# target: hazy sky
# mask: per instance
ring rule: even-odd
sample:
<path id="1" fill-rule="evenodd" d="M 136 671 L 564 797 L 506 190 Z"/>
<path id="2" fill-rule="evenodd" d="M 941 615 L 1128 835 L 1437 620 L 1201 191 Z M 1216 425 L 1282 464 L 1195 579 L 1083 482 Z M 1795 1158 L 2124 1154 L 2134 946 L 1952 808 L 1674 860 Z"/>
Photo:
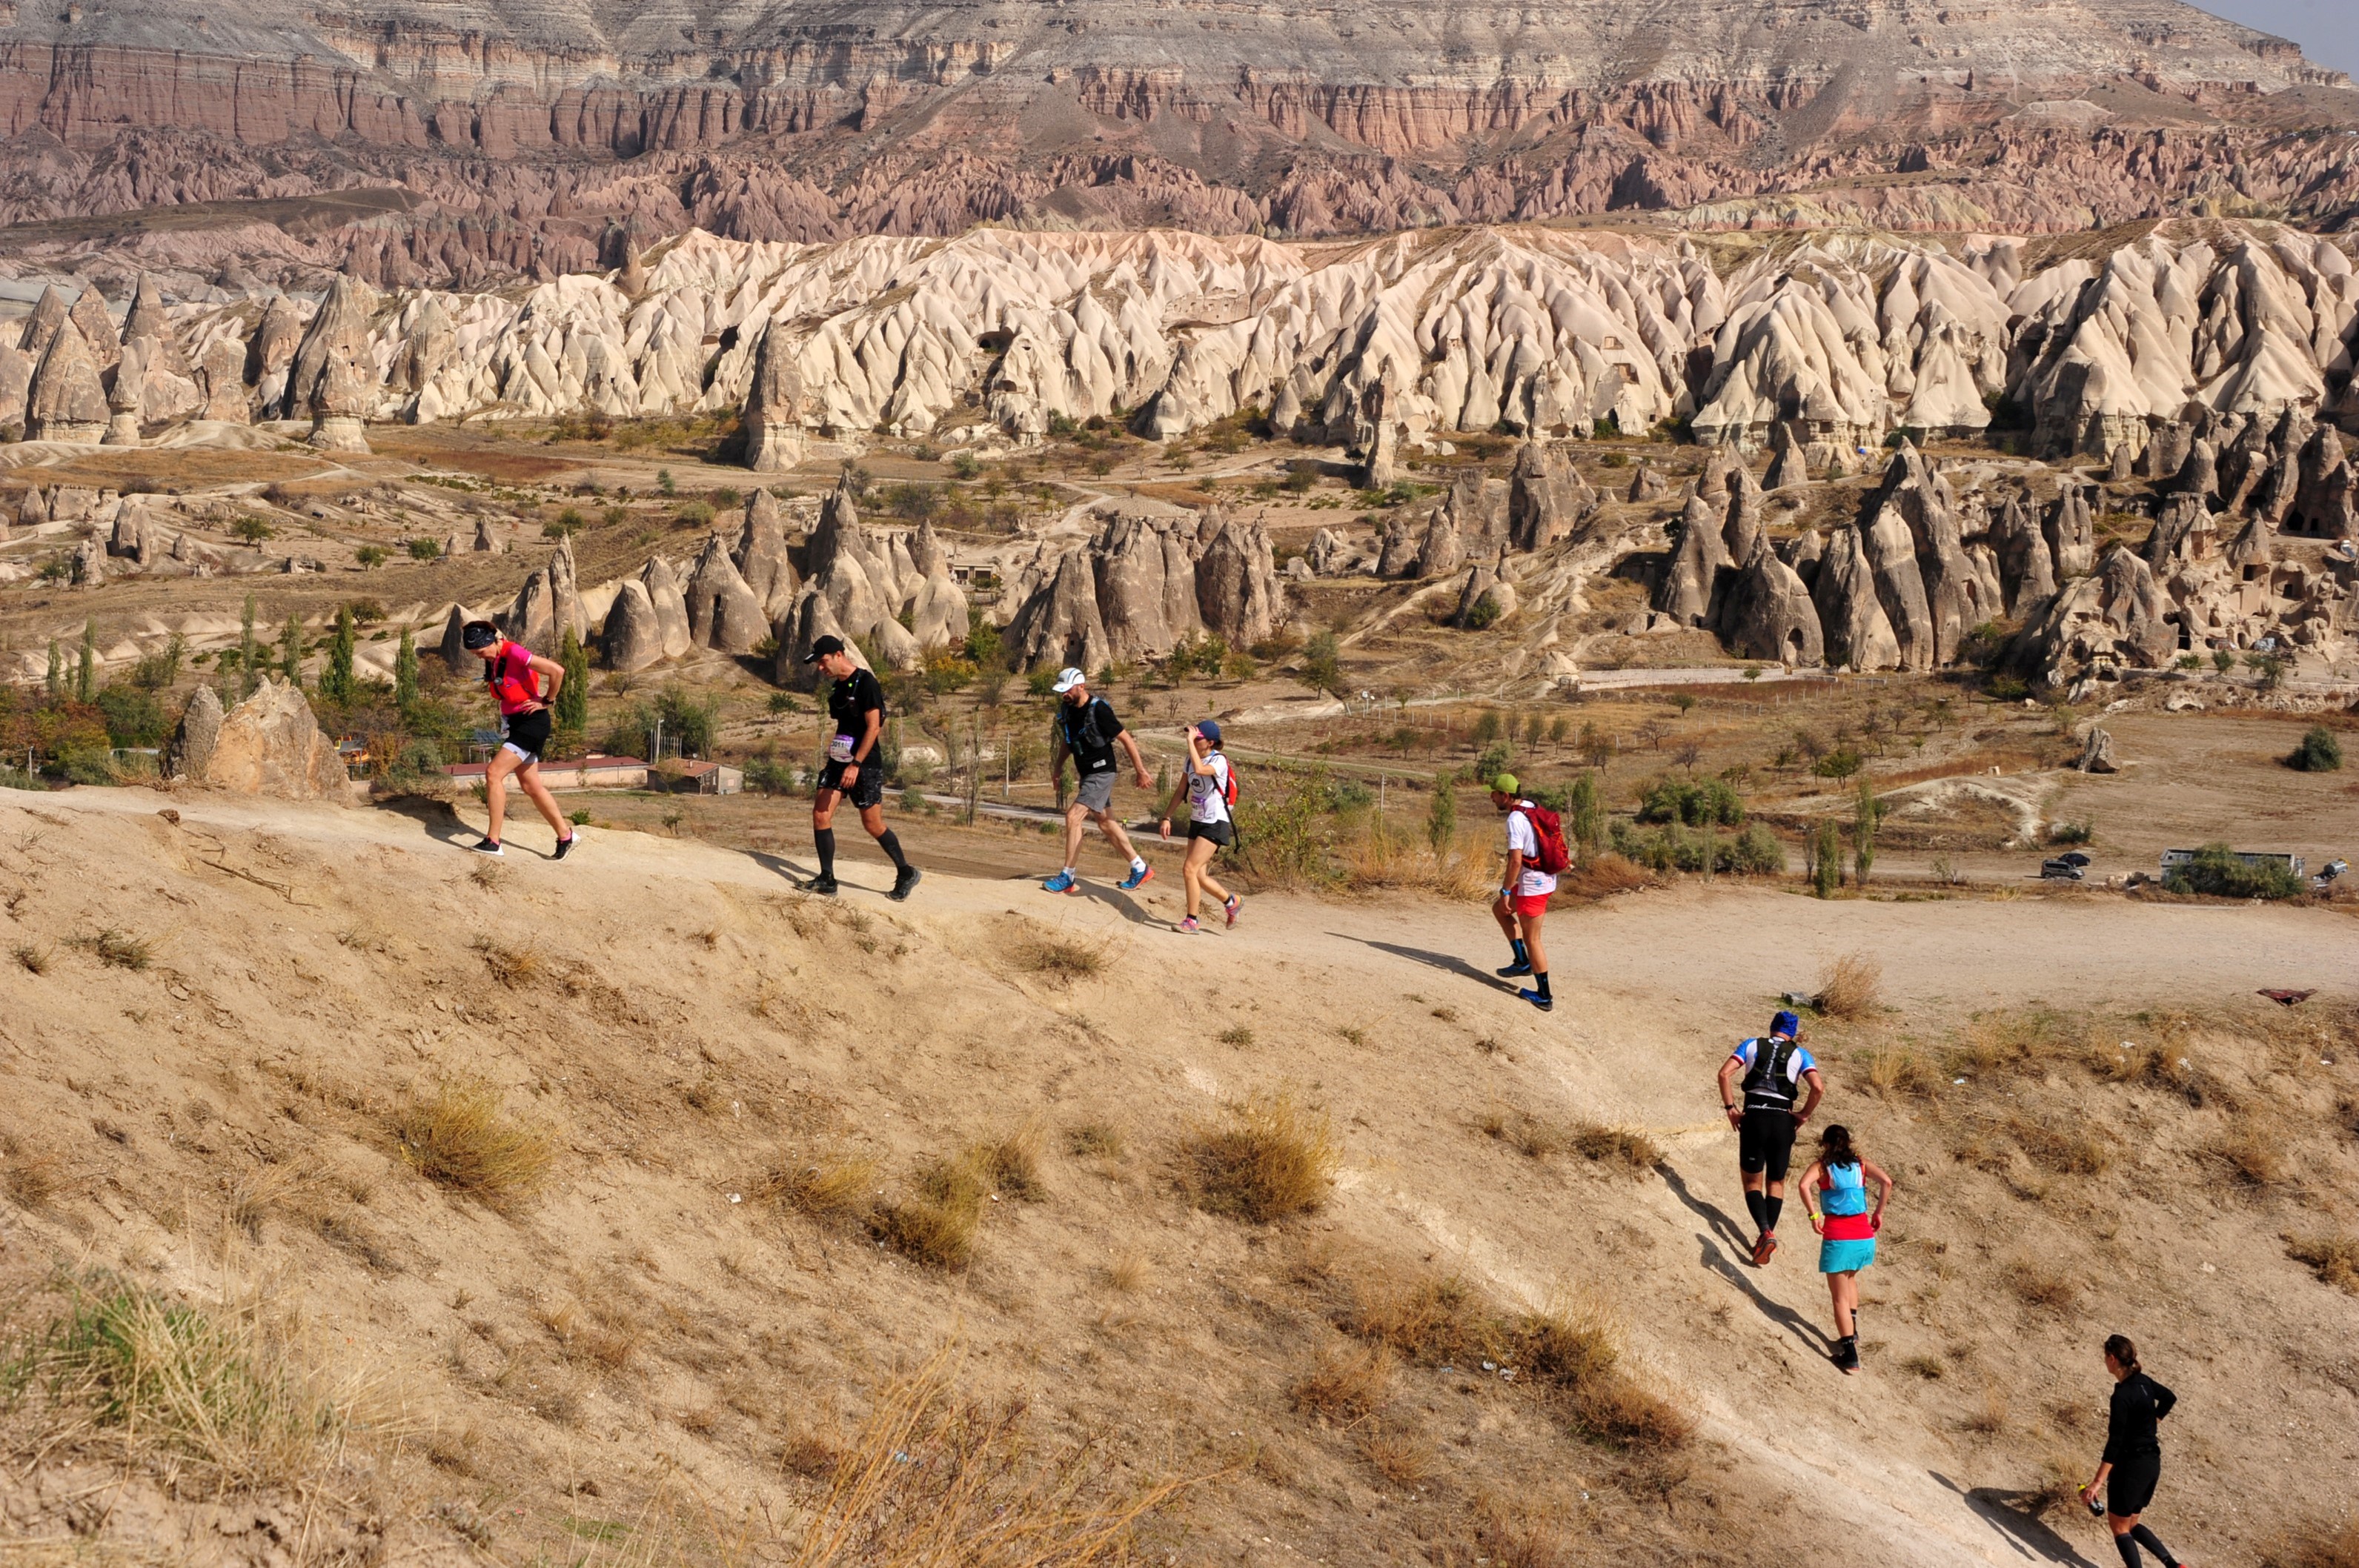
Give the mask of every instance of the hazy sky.
<path id="1" fill-rule="evenodd" d="M 2201 10 L 2297 41 L 2312 60 L 2359 76 L 2359 5 L 2351 0 L 2202 0 Z"/>

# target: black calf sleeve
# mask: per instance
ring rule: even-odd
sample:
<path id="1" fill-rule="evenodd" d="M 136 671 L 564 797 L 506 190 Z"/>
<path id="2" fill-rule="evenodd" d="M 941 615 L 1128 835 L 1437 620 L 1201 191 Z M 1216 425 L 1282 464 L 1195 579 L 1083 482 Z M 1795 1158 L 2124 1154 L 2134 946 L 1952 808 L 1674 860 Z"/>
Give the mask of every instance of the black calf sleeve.
<path id="1" fill-rule="evenodd" d="M 2142 1568 L 2142 1561 L 2138 1547 L 2131 1533 L 2125 1533 L 2113 1537 L 2125 1568 Z"/>
<path id="2" fill-rule="evenodd" d="M 1768 1227 L 1765 1215 L 1766 1196 L 1762 1192 L 1748 1189 L 1745 1192 L 1746 1205 L 1756 1232 L 1765 1230 Z"/>
<path id="3" fill-rule="evenodd" d="M 898 869 L 908 869 L 908 864 L 895 832 L 889 829 L 877 837 L 877 842 Z"/>
<path id="4" fill-rule="evenodd" d="M 814 844 L 819 858 L 821 876 L 832 877 L 835 850 L 834 833 L 832 829 L 814 829 Z"/>
<path id="5" fill-rule="evenodd" d="M 1538 996 L 1545 999 L 1551 999 L 1549 978 L 1546 971 L 1538 971 L 1535 975 L 1535 987 Z"/>
<path id="6" fill-rule="evenodd" d="M 1782 1211 L 1782 1197 L 1765 1196 L 1764 1204 L 1766 1222 L 1763 1228 L 1767 1231 L 1775 1232 Z"/>
<path id="7" fill-rule="evenodd" d="M 2180 1563 L 2147 1527 L 2141 1523 L 2133 1527 L 2129 1534 L 2137 1543 L 2155 1555 L 2166 1568 L 2181 1568 Z"/>

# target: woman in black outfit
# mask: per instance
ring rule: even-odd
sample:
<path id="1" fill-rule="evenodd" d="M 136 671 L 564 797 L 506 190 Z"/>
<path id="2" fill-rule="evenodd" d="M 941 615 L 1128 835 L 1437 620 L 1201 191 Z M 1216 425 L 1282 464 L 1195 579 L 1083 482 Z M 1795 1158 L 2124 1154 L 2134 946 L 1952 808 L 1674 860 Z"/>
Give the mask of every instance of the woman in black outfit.
<path id="1" fill-rule="evenodd" d="M 2175 1407 L 2176 1394 L 2143 1373 L 2133 1341 L 2116 1334 L 2104 1343 L 2104 1363 L 2117 1383 L 2111 1400 L 2107 1443 L 2094 1477 L 2079 1494 L 2093 1513 L 2099 1486 L 2106 1486 L 2105 1518 L 2125 1568 L 2141 1568 L 2140 1545 L 2153 1552 L 2165 1568 L 2182 1568 L 2182 1563 L 2138 1519 L 2158 1488 L 2161 1456 L 2157 1425 Z"/>

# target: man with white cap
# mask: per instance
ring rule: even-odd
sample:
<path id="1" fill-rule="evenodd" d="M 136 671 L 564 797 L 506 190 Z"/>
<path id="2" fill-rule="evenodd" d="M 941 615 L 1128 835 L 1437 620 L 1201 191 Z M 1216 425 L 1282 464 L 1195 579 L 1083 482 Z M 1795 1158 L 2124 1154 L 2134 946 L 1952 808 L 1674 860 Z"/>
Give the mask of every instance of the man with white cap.
<path id="1" fill-rule="evenodd" d="M 1116 748 L 1126 754 L 1139 789 L 1153 788 L 1137 743 L 1103 699 L 1091 696 L 1083 670 L 1068 667 L 1060 671 L 1053 689 L 1060 699 L 1052 744 L 1051 776 L 1059 776 L 1068 755 L 1073 758 L 1080 782 L 1075 800 L 1065 811 L 1064 867 L 1042 885 L 1045 891 L 1078 894 L 1078 863 L 1087 824 L 1093 822 L 1110 844 L 1129 862 L 1129 874 L 1118 886 L 1133 891 L 1153 877 L 1152 868 L 1138 855 L 1111 808 L 1117 768 Z"/>

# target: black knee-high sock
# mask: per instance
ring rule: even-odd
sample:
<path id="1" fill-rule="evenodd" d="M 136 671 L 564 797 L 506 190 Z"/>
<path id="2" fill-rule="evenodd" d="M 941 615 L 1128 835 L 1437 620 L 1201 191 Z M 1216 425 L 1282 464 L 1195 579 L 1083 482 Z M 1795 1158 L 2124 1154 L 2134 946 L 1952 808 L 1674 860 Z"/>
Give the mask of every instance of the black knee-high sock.
<path id="1" fill-rule="evenodd" d="M 1765 1222 L 1763 1229 L 1767 1232 L 1775 1232 L 1782 1209 L 1782 1197 L 1765 1196 L 1764 1202 Z"/>
<path id="2" fill-rule="evenodd" d="M 814 829 L 814 844 L 819 858 L 821 877 L 832 877 L 835 851 L 835 835 L 832 829 Z"/>
<path id="3" fill-rule="evenodd" d="M 904 855 L 896 833 L 889 829 L 877 837 L 877 842 L 898 869 L 908 870 L 908 864 Z"/>
<path id="4" fill-rule="evenodd" d="M 1512 962 L 1518 964 L 1527 963 L 1527 952 L 1525 942 L 1519 938 L 1510 938 Z"/>
<path id="5" fill-rule="evenodd" d="M 1756 1232 L 1766 1230 L 1767 1226 L 1765 1215 L 1766 1197 L 1764 1193 L 1748 1188 L 1745 1194 L 1748 1213 L 1754 1223 Z"/>
<path id="6" fill-rule="evenodd" d="M 1545 970 L 1536 972 L 1534 978 L 1537 994 L 1544 999 L 1549 999 L 1551 995 L 1549 975 Z"/>
<path id="7" fill-rule="evenodd" d="M 2166 1568 L 2181 1568 L 2180 1561 L 2154 1534 L 2147 1527 L 2141 1523 L 2133 1527 L 2129 1534 L 2137 1543 L 2155 1555 Z"/>
<path id="8" fill-rule="evenodd" d="M 2117 1534 L 2114 1538 L 2117 1552 L 2125 1568 L 2142 1568 L 2142 1559 L 2133 1533 Z"/>

